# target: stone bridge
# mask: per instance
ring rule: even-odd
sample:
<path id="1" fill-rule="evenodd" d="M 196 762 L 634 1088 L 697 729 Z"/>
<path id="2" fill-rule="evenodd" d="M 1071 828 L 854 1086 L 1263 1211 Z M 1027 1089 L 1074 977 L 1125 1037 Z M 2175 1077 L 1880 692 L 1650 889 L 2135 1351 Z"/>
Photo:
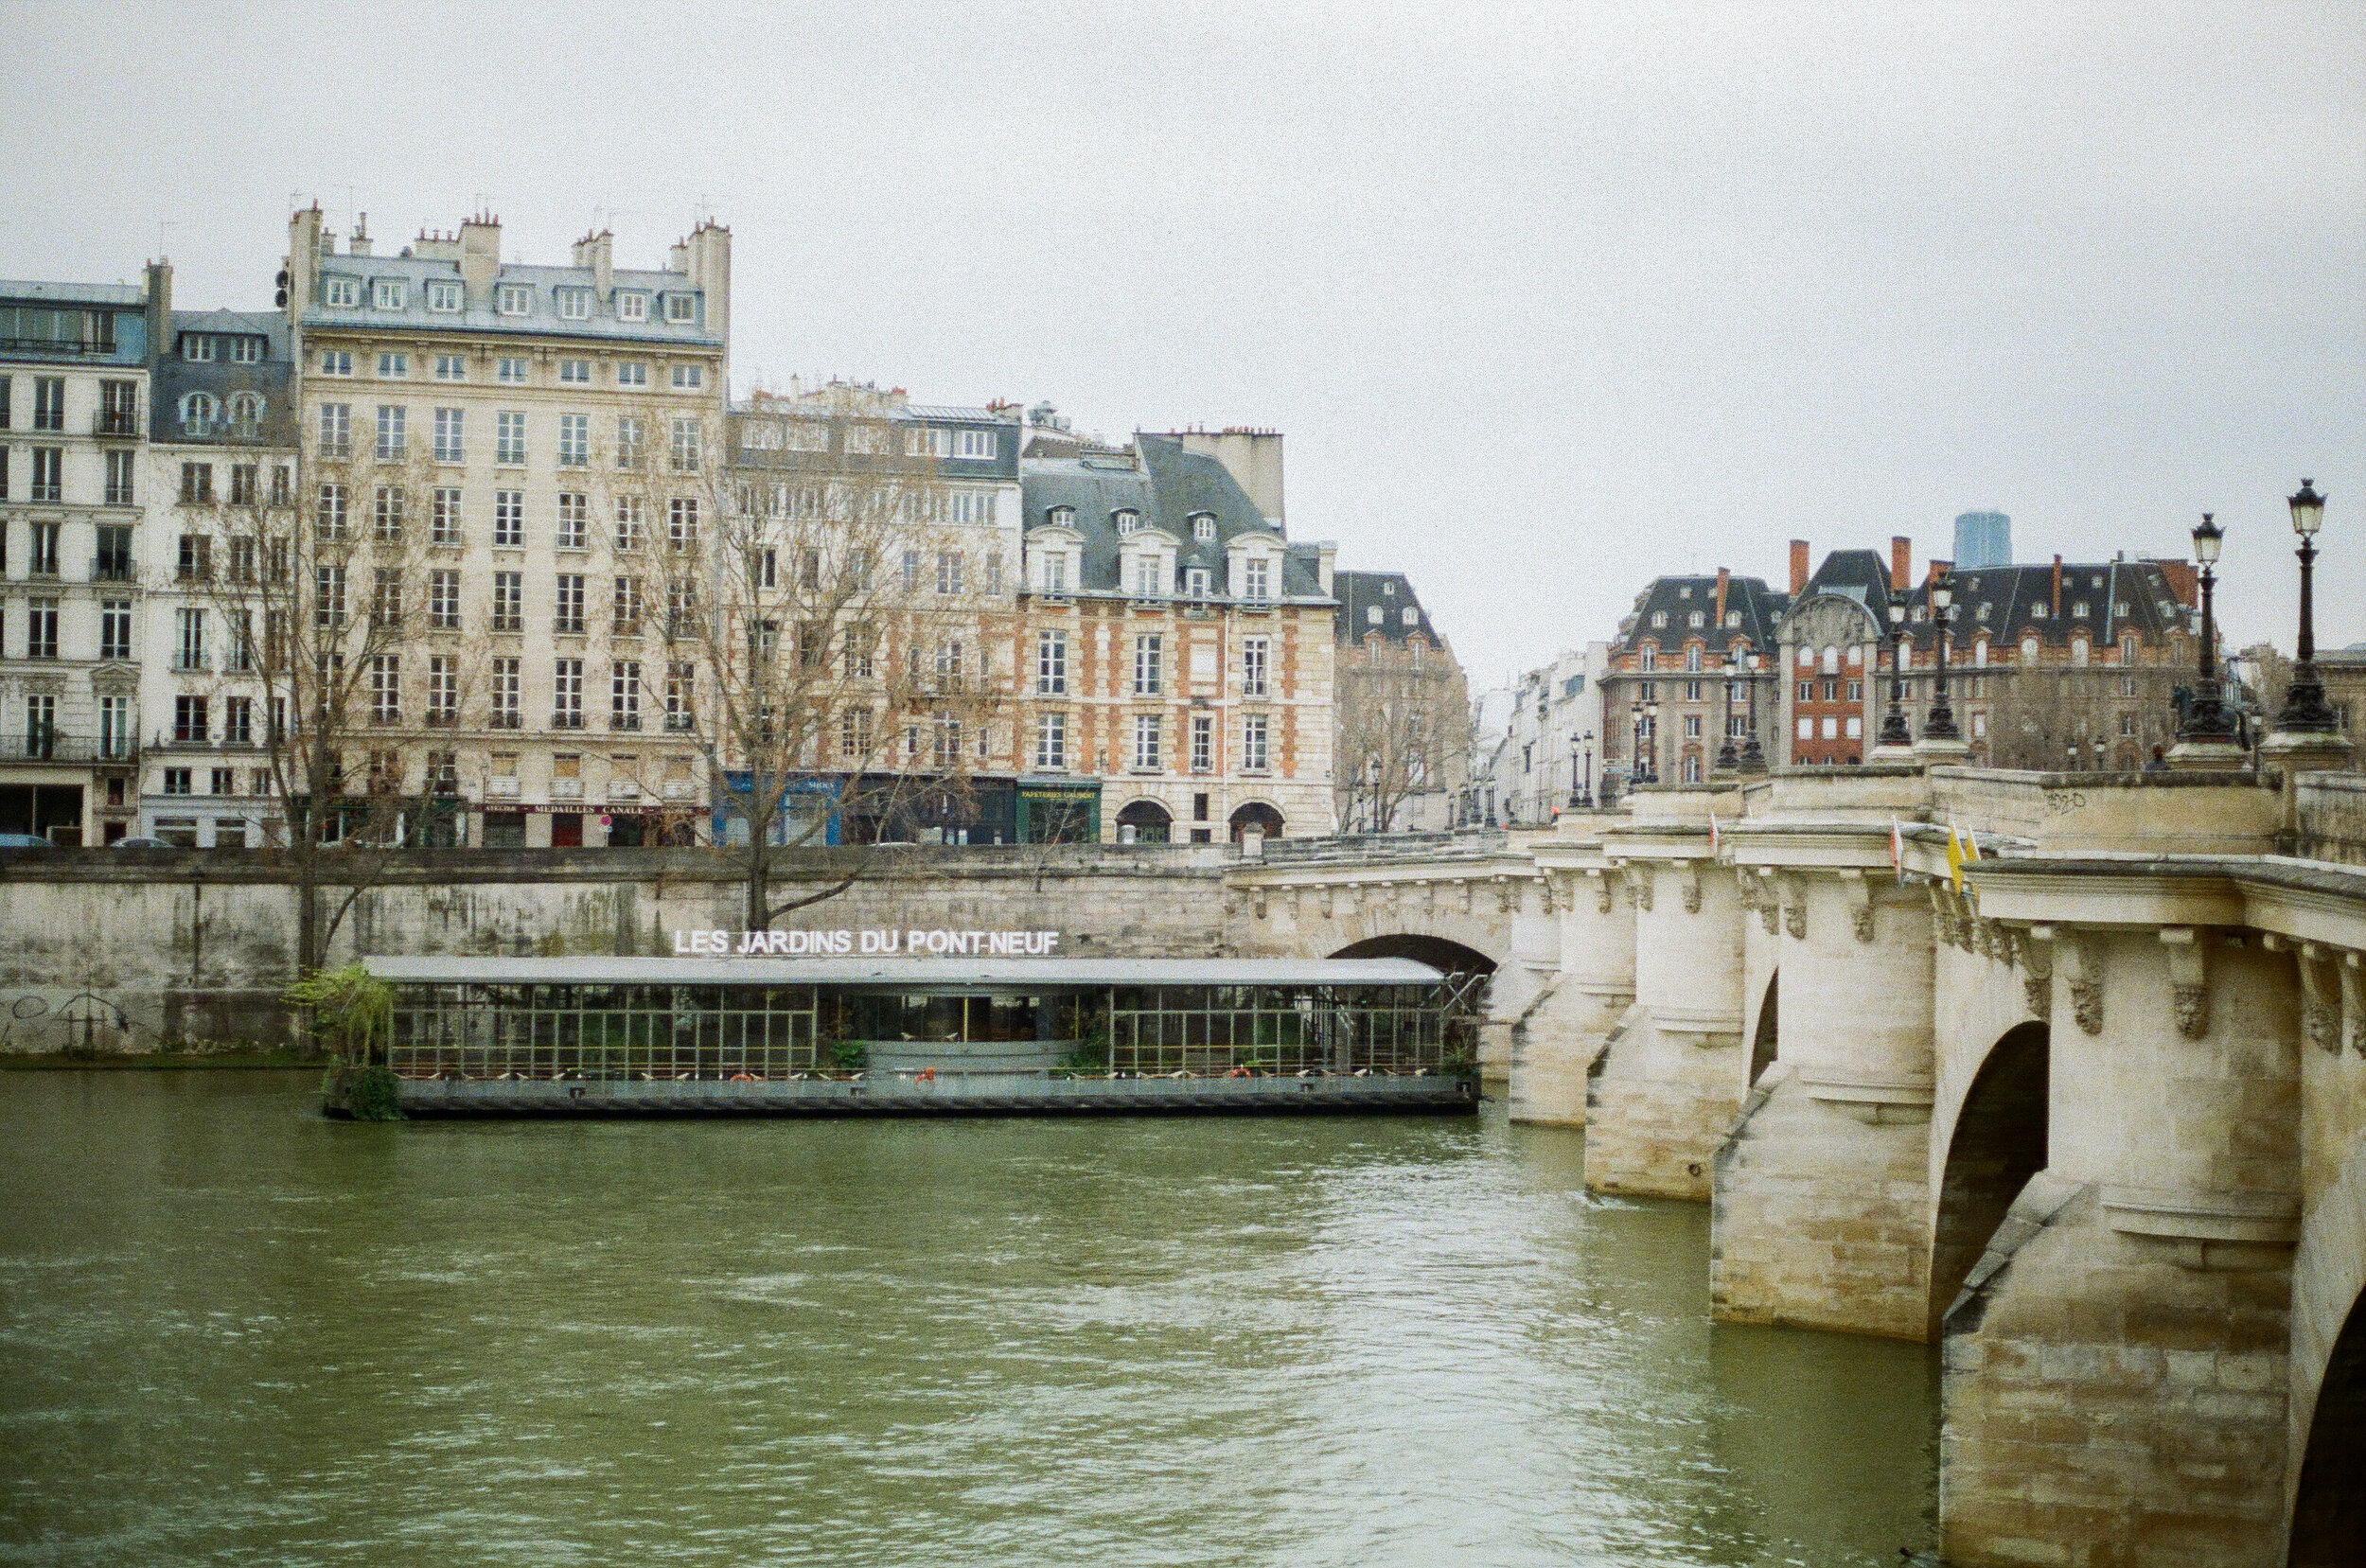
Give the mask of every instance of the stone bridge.
<path id="1" fill-rule="evenodd" d="M 1227 944 L 1240 953 L 1402 953 L 1494 972 L 1485 1039 L 1516 1119 L 1583 1126 L 1591 1187 L 1712 1204 L 1711 1300 L 1717 1316 L 1943 1343 L 1942 1546 L 1949 1563 L 2316 1564 L 2366 1559 L 2366 780 L 2351 775 L 2040 775 L 1902 766 L 1641 790 L 1618 812 L 1567 817 L 1554 831 L 1472 839 L 1282 845 L 1225 873 Z M 1978 845 L 1979 858 L 1951 870 L 1951 825 Z"/>

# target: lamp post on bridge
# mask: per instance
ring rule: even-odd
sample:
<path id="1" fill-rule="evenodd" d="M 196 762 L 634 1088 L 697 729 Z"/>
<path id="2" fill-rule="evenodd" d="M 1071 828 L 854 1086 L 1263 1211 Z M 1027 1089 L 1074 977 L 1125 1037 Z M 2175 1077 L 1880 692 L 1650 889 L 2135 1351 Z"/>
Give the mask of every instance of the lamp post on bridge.
<path id="1" fill-rule="evenodd" d="M 2301 541 L 2296 553 L 2301 570 L 2296 655 L 2286 700 L 2261 748 L 2262 757 L 2279 763 L 2287 780 L 2306 771 L 2346 768 L 2353 751 L 2337 712 L 2328 701 L 2316 665 L 2313 617 L 2313 566 L 2317 552 L 2313 539 L 2322 525 L 2325 499 L 2305 477 L 2298 492 L 2287 499 L 2293 527 Z"/>
<path id="2" fill-rule="evenodd" d="M 2224 531 L 2207 512 L 2191 532 L 2195 558 L 2199 565 L 2198 581 L 2201 615 L 2197 685 L 2167 760 L 2172 766 L 2216 771 L 2237 770 L 2244 765 L 2244 753 L 2234 742 L 2234 728 L 2222 703 L 2216 646 L 2215 609 L 2215 567 L 2222 549 Z"/>
<path id="3" fill-rule="evenodd" d="M 1902 599 L 1893 599 L 1887 606 L 1887 638 L 1890 647 L 1892 672 L 1887 697 L 1886 713 L 1882 718 L 1876 749 L 1880 752 L 1902 756 L 1911 756 L 1913 739 L 1900 698 L 1904 690 L 1903 643 L 1906 606 Z"/>

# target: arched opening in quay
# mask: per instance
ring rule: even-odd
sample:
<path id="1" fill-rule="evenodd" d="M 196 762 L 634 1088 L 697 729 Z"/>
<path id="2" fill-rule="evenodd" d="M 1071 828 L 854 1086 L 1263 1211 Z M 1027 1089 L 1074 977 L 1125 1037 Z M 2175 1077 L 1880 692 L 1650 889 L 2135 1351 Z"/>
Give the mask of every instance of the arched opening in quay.
<path id="1" fill-rule="evenodd" d="M 2047 1164 L 2049 1032 L 2045 1024 L 2030 1021 L 2012 1028 L 1993 1045 L 1969 1090 L 1950 1141 L 1934 1229 L 1930 1281 L 1930 1328 L 1934 1341 L 1946 1313 L 2023 1186 Z"/>
<path id="2" fill-rule="evenodd" d="M 2327 1568 L 2358 1562 L 2366 1533 L 2366 1295 L 2354 1303 L 2329 1359 L 2301 1460 L 2287 1562 L 2290 1568 Z"/>

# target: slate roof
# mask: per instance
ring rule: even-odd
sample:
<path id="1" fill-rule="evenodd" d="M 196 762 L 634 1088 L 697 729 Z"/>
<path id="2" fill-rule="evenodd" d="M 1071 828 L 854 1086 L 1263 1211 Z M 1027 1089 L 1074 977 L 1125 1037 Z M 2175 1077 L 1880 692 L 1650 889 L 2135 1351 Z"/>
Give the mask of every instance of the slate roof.
<path id="1" fill-rule="evenodd" d="M 1981 568 L 1953 574 L 1955 636 L 1968 643 L 1985 629 L 1994 641 L 2018 643 L 2033 630 L 2045 645 L 2067 646 L 2075 633 L 2084 632 L 2092 643 L 2115 643 L 2128 631 L 2150 640 L 2186 625 L 2187 611 L 2162 563 L 2145 560 L 2118 560 L 2095 563 L 2062 563 L 2060 606 L 2054 605 L 2054 567 L 2051 562 Z M 1928 580 L 1907 594 L 1909 626 L 1927 625 Z"/>
<path id="2" fill-rule="evenodd" d="M 282 313 L 243 311 L 173 311 L 166 344 L 159 344 L 151 377 L 150 438 L 163 443 L 190 444 L 178 423 L 181 399 L 189 391 L 210 392 L 226 410 L 232 393 L 250 389 L 263 395 L 265 417 L 256 436 L 238 437 L 220 426 L 203 444 L 245 447 L 293 447 L 295 424 L 291 395 L 290 330 Z M 256 363 L 237 363 L 228 359 L 225 344 L 210 361 L 191 361 L 182 358 L 181 338 L 186 333 L 264 338 L 263 361 Z"/>
<path id="3" fill-rule="evenodd" d="M 0 300 L 56 305 L 97 305 L 139 308 L 146 304 L 145 285 L 14 280 L 0 280 Z"/>
<path id="4" fill-rule="evenodd" d="M 1402 644 L 1415 630 L 1423 634 L 1434 647 L 1444 643 L 1430 622 L 1408 578 L 1402 573 L 1339 571 L 1333 573 L 1333 591 L 1339 605 L 1336 616 L 1336 640 L 1341 643 L 1360 643 L 1375 632 L 1388 643 Z M 1405 610 L 1413 611 L 1413 624 L 1405 624 Z M 1379 621 L 1372 620 L 1372 610 L 1380 610 Z"/>
<path id="5" fill-rule="evenodd" d="M 306 304 L 302 316 L 307 326 L 466 332 L 476 335 L 552 335 L 627 342 L 652 346 L 672 345 L 720 348 L 723 340 L 709 330 L 703 292 L 684 274 L 662 271 L 611 270 L 612 291 L 644 291 L 652 295 L 647 321 L 631 322 L 617 318 L 613 294 L 594 298 L 589 319 L 560 318 L 554 291 L 559 287 L 595 288 L 592 268 L 510 264 L 501 265 L 493 287 L 458 312 L 429 310 L 424 284 L 431 279 L 460 279 L 459 261 L 414 256 L 359 256 L 346 253 L 321 255 L 316 268 L 318 277 L 347 276 L 361 280 L 359 306 L 330 307 L 317 297 Z M 502 283 L 526 284 L 532 291 L 527 314 L 503 316 L 495 308 Z M 700 296 L 697 321 L 667 323 L 660 295 L 680 293 Z M 402 309 L 373 308 L 371 282 L 397 278 L 406 284 Z"/>
<path id="6" fill-rule="evenodd" d="M 1631 652 L 1647 641 L 1655 642 L 1662 654 L 1679 653 L 1687 638 L 1702 637 L 1708 648 L 1721 651 L 1744 639 L 1753 649 L 1765 650 L 1775 646 L 1775 627 L 1790 603 L 1788 596 L 1772 590 L 1762 578 L 1728 576 L 1725 609 L 1741 617 L 1738 625 L 1724 628 L 1714 622 L 1717 578 L 1712 574 L 1704 576 L 1665 576 L 1657 578 L 1636 596 L 1633 610 L 1621 623 L 1614 653 Z M 1667 625 L 1656 627 L 1652 625 L 1653 614 L 1665 614 Z M 1700 628 L 1689 624 L 1694 611 L 1704 616 Z"/>
<path id="7" fill-rule="evenodd" d="M 1192 452 L 1172 437 L 1141 433 L 1135 438 L 1139 463 L 1094 455 L 1026 459 L 1021 466 L 1025 527 L 1045 526 L 1055 507 L 1073 509 L 1073 526 L 1084 537 L 1079 587 L 1087 591 L 1120 590 L 1118 536 L 1113 515 L 1128 510 L 1177 539 L 1176 573 L 1205 566 L 1220 592 L 1226 581 L 1226 548 L 1243 534 L 1277 535 L 1226 467 L 1212 456 Z M 1319 558 L 1313 546 L 1290 544 L 1285 555 L 1280 598 L 1330 602 L 1319 583 Z M 1194 539 L 1192 519 L 1204 512 L 1215 520 L 1215 538 L 1205 541 Z"/>

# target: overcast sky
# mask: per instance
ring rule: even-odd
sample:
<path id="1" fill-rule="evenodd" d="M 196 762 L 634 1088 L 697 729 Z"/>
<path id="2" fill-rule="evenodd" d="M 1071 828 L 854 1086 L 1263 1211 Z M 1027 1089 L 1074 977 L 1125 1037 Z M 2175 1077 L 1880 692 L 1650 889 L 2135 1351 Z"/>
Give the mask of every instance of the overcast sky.
<path id="1" fill-rule="evenodd" d="M 2290 639 L 2294 573 L 2284 497 L 2305 474 L 2329 493 L 2320 624 L 2329 645 L 2366 634 L 2366 5 L 1693 5 L 1298 7 L 1261 5 L 601 7 L 0 8 L 0 277 L 127 280 L 162 246 L 183 308 L 268 306 L 291 199 L 317 197 L 342 228 L 361 207 L 382 247 L 489 204 L 515 256 L 550 262 L 595 220 L 614 227 L 621 264 L 646 265 L 705 211 L 734 231 L 734 382 L 834 375 L 903 386 L 927 402 L 1049 399 L 1096 432 L 1251 424 L 1286 432 L 1291 534 L 1338 539 L 1342 565 L 1408 572 L 1480 685 L 1609 630 L 1651 574 L 1727 566 L 1781 583 L 1788 538 L 1880 547 L 1895 532 L 1943 556 L 1958 511 L 2009 512 L 2019 558 L 2180 553 L 2203 509 L 2230 525 L 2224 598 L 2234 637 Z"/>

